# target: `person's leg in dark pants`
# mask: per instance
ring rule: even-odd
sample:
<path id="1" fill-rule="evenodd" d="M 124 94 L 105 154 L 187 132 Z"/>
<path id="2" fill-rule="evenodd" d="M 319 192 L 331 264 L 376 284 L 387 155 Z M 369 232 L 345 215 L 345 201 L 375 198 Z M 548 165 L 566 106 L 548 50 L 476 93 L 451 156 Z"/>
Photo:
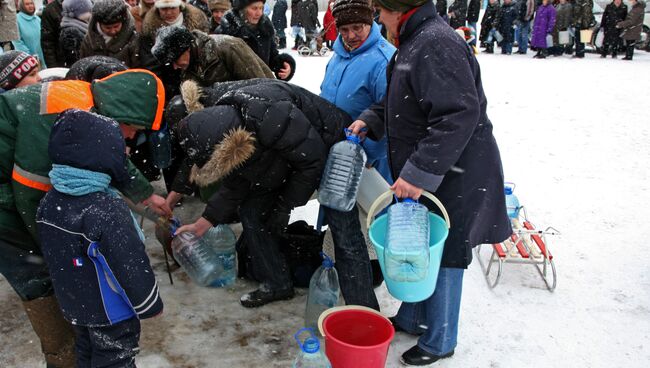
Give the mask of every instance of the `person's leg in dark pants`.
<path id="1" fill-rule="evenodd" d="M 89 334 L 88 327 L 83 326 L 73 325 L 73 328 L 76 336 L 75 341 L 76 368 L 90 368 L 92 361 L 92 346 Z"/>
<path id="2" fill-rule="evenodd" d="M 275 300 L 284 300 L 292 298 L 294 294 L 289 268 L 284 256 L 280 251 L 278 237 L 267 230 L 265 225 L 277 197 L 275 193 L 255 196 L 245 201 L 240 207 L 239 213 L 243 228 L 242 237 L 251 258 L 251 265 L 254 269 L 255 276 L 259 278 L 261 282 L 260 289 L 243 295 L 241 301 L 242 305 L 246 307 L 257 307 Z"/>
<path id="3" fill-rule="evenodd" d="M 625 60 L 632 60 L 633 58 L 634 50 L 636 41 L 634 40 L 626 40 L 626 56 L 622 59 Z"/>
<path id="4" fill-rule="evenodd" d="M 402 355 L 402 360 L 415 365 L 423 365 L 418 363 L 432 363 L 436 360 L 453 355 L 457 342 L 459 314 L 462 291 L 462 284 L 464 269 L 450 268 L 440 268 L 435 291 L 431 297 L 419 303 L 402 303 L 395 320 L 400 327 L 412 333 L 422 331 L 421 325 L 428 326 L 418 340 L 418 344 Z"/>
<path id="5" fill-rule="evenodd" d="M 343 212 L 322 206 L 325 212 L 325 219 L 331 230 L 334 244 L 336 265 L 342 294 L 347 304 L 360 305 L 379 310 L 379 305 L 372 285 L 372 271 L 367 246 L 361 228 L 358 211 L 356 204 L 350 212 Z"/>
<path id="6" fill-rule="evenodd" d="M 139 319 L 135 317 L 110 326 L 98 327 L 87 327 L 87 337 L 91 346 L 91 368 L 135 368 L 135 356 L 139 353 L 140 323 Z M 77 345 L 81 348 L 86 347 Z"/>
<path id="7" fill-rule="evenodd" d="M 584 58 L 585 54 L 585 44 L 584 42 L 589 40 L 582 40 L 581 37 L 581 33 L 580 35 L 581 28 L 577 26 L 575 28 L 575 57 L 578 58 Z"/>

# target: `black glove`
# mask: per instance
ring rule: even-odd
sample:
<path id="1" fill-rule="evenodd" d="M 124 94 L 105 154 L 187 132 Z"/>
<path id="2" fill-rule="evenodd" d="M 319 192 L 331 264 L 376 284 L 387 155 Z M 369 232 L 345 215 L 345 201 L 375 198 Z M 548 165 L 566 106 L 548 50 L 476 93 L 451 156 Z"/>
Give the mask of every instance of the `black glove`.
<path id="1" fill-rule="evenodd" d="M 276 235 L 280 235 L 286 231 L 288 224 L 290 216 L 290 210 L 282 206 L 280 206 L 273 209 L 266 223 L 266 230 L 272 234 Z"/>

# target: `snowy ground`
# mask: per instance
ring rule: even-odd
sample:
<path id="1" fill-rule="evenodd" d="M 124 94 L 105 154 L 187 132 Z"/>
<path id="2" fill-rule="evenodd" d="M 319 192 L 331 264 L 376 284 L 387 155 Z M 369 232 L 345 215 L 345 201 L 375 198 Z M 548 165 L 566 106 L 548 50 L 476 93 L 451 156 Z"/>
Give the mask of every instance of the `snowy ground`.
<path id="1" fill-rule="evenodd" d="M 557 291 L 549 293 L 531 266 L 507 265 L 500 286 L 490 291 L 476 262 L 466 271 L 458 347 L 453 358 L 440 362 L 439 367 L 647 367 L 650 363 L 650 255 L 646 247 L 650 231 L 644 220 L 649 218 L 648 161 L 650 154 L 650 133 L 648 107 L 650 92 L 650 53 L 638 52 L 633 62 L 599 58 L 591 53 L 581 61 L 566 57 L 535 60 L 531 56 L 479 55 L 491 118 L 501 150 L 507 180 L 517 182 L 517 195 L 538 228 L 553 225 L 563 233 L 549 241 L 558 269 Z M 233 289 L 207 289 L 192 285 L 182 271 L 175 272 L 175 286 L 169 285 L 160 249 L 149 228 L 147 246 L 159 279 L 166 309 L 163 317 L 143 322 L 139 367 L 288 367 L 298 349 L 291 335 L 301 326 L 306 290 L 301 290 L 295 299 L 251 310 L 240 307 L 238 297 L 256 285 L 239 280 Z M 18 300 L 5 280 L 0 277 L 0 367 L 42 367 L 39 347 Z M 293 82 L 318 93 L 327 58 L 295 56 L 299 65 Z M 415 338 L 398 333 L 389 351 L 388 367 L 398 366 L 398 356 L 415 343 Z M 399 304 L 381 286 L 377 291 L 384 314 L 393 316 Z M 199 206 L 189 200 L 179 213 L 186 221 L 200 214 Z"/>

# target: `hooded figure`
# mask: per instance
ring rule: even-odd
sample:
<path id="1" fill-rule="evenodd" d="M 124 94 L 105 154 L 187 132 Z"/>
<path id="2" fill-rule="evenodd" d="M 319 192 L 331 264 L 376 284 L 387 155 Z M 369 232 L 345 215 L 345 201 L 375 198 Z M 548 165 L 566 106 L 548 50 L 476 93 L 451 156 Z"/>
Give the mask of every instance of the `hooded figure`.
<path id="1" fill-rule="evenodd" d="M 72 80 L 80 80 L 88 82 L 91 82 L 97 79 L 102 79 L 114 73 L 126 70 L 127 68 L 121 61 L 111 57 L 105 56 L 91 56 L 79 60 L 72 65 L 65 76 L 65 79 Z"/>
<path id="2" fill-rule="evenodd" d="M 36 230 L 36 211 L 42 198 L 52 185 L 48 175 L 52 167 L 48 152 L 48 145 L 51 129 L 59 113 L 70 108 L 90 110 L 118 121 L 126 133 L 135 127 L 158 130 L 162 119 L 164 92 L 160 80 L 150 72 L 142 70 L 128 70 L 91 83 L 72 80 L 54 81 L 11 90 L 0 95 L 0 161 L 0 251 L 3 255 L 0 271 L 21 298 L 28 316 L 39 339 L 47 362 L 54 366 L 72 366 L 74 361 L 72 356 L 73 336 L 70 326 L 64 322 L 57 302 L 52 294 L 52 285 L 48 270 L 41 258 L 40 242 Z M 128 163 L 128 179 L 115 185 L 123 194 L 135 202 L 141 201 L 157 209 L 164 207 L 164 200 L 153 194 L 153 188 L 132 164 Z"/>
<path id="3" fill-rule="evenodd" d="M 252 258 L 252 267 L 262 284 L 259 289 L 244 295 L 240 300 L 244 307 L 257 307 L 273 301 L 293 297 L 293 288 L 285 259 L 278 251 L 278 237 L 287 225 L 290 210 L 306 203 L 318 186 L 329 148 L 344 138 L 343 129 L 351 120 L 349 116 L 325 100 L 299 87 L 276 80 L 257 79 L 247 86 L 228 92 L 217 100 L 216 105 L 193 113 L 183 120 L 176 130 L 183 149 L 187 156 L 169 197 L 177 197 L 177 191 L 184 191 L 188 180 L 203 188 L 214 185 L 214 191 L 202 216 L 196 223 L 179 228 L 179 232 L 190 230 L 202 235 L 210 226 L 232 222 L 239 218 L 244 226 L 243 239 Z M 371 282 L 369 263 L 367 276 Z M 189 107 L 194 105 L 186 101 Z"/>
<path id="4" fill-rule="evenodd" d="M 80 52 L 80 58 L 99 55 L 113 57 L 123 62 L 129 67 L 136 67 L 140 66 L 137 38 L 133 19 L 129 12 L 127 4 L 122 0 L 99 0 L 93 5 L 92 12 L 92 17 L 89 24 L 87 33 L 81 45 Z"/>
<path id="5" fill-rule="evenodd" d="M 233 9 L 227 12 L 221 21 L 220 33 L 243 39 L 246 43 L 275 74 L 278 79 L 289 81 L 295 73 L 296 64 L 294 59 L 288 54 L 279 54 L 275 40 L 275 31 L 270 19 L 265 15 L 261 13 L 261 7 L 263 3 L 261 0 L 241 0 L 235 2 Z M 251 8 L 256 5 L 260 5 L 259 12 L 260 17 L 256 18 L 248 13 L 256 10 Z M 290 67 L 290 73 L 283 78 L 280 71 L 286 67 Z"/>
<path id="6" fill-rule="evenodd" d="M 63 52 L 62 54 L 64 61 L 63 67 L 69 67 L 80 58 L 80 52 L 81 44 L 88 30 L 88 23 L 91 17 L 92 3 L 88 0 L 68 0 L 63 3 L 62 17 L 59 38 L 59 45 Z"/>
<path id="7" fill-rule="evenodd" d="M 62 0 L 54 0 L 47 4 L 41 16 L 41 44 L 46 64 L 51 68 L 64 66 L 63 52 L 59 46 L 60 25 L 62 16 Z"/>

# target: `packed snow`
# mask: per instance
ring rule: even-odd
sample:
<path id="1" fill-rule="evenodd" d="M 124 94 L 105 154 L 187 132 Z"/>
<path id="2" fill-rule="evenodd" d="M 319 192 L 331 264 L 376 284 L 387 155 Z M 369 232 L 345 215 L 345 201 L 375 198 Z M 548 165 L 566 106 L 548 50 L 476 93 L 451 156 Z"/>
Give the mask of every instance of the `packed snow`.
<path id="1" fill-rule="evenodd" d="M 650 231 L 644 220 L 650 217 L 647 162 L 650 155 L 650 131 L 647 105 L 650 95 L 650 53 L 636 52 L 634 62 L 600 58 L 592 53 L 582 60 L 563 57 L 537 60 L 528 55 L 478 54 L 489 111 L 501 152 L 506 180 L 517 183 L 516 193 L 538 230 L 553 226 L 562 233 L 547 240 L 557 266 L 558 280 L 557 290 L 549 293 L 536 271 L 530 265 L 506 265 L 500 284 L 494 289 L 489 289 L 476 260 L 465 273 L 458 342 L 454 357 L 435 364 L 441 367 L 647 367 L 650 362 L 650 252 L 646 249 Z M 299 349 L 292 336 L 301 327 L 307 290 L 301 289 L 292 301 L 276 302 L 258 309 L 246 309 L 239 305 L 240 295 L 257 287 L 254 283 L 238 280 L 232 289 L 210 289 L 194 285 L 180 269 L 173 274 L 175 283 L 170 286 L 160 245 L 155 240 L 151 223 L 146 222 L 147 246 L 159 283 L 166 310 L 161 317 L 143 322 L 138 367 L 289 367 Z M 38 341 L 17 297 L 4 278 L 0 278 L 0 367 L 44 367 Z M 328 57 L 302 57 L 293 52 L 298 64 L 293 82 L 318 94 Z M 397 332 L 389 352 L 387 367 L 397 367 L 400 354 L 416 343 L 416 338 Z M 176 212 L 186 223 L 200 215 L 202 205 L 190 198 Z M 399 305 L 382 286 L 376 290 L 384 315 L 393 316 Z M 313 217 L 314 206 L 299 211 L 302 217 Z M 483 257 L 488 257 L 488 247 L 484 247 Z"/>

